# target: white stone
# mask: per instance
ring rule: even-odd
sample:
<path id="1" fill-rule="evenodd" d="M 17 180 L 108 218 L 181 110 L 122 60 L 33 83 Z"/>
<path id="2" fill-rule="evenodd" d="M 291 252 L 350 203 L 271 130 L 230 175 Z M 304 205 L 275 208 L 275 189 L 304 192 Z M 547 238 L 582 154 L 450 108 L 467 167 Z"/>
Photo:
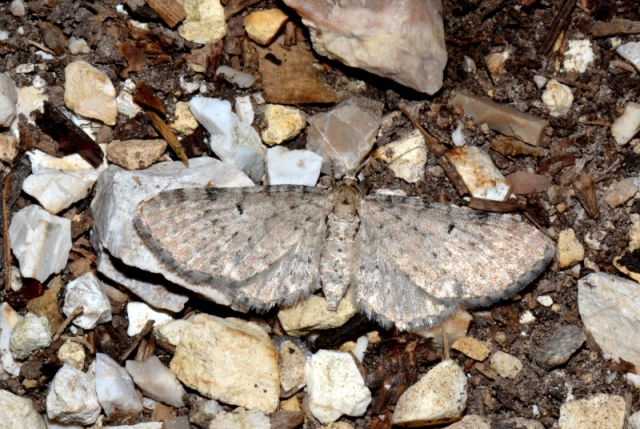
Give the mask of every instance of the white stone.
<path id="1" fill-rule="evenodd" d="M 401 84 L 432 95 L 441 88 L 444 68 L 447 60 L 444 37 L 441 0 L 415 0 L 399 2 L 391 2 L 387 0 L 336 2 L 301 0 L 286 0 L 285 4 L 294 9 L 302 16 L 303 22 L 309 29 L 314 50 L 321 55 L 338 60 L 352 67 L 360 68 L 380 76 L 387 77 Z"/>
<path id="2" fill-rule="evenodd" d="M 103 427 L 106 429 L 162 429 L 165 427 L 163 422 L 146 422 L 144 423 L 140 423 L 132 425 L 107 426 Z"/>
<path id="3" fill-rule="evenodd" d="M 325 424 L 334 422 L 343 415 L 354 416 L 363 416 L 371 400 L 371 393 L 366 386 L 355 362 L 350 354 L 336 351 L 321 350 L 308 360 L 305 366 L 305 372 L 310 411 L 320 422 Z"/>
<path id="4" fill-rule="evenodd" d="M 17 110 L 17 115 L 23 114 L 28 118 L 29 122 L 34 123 L 30 116 L 31 113 L 37 110 L 39 111 L 43 111 L 44 102 L 48 100 L 48 96 L 45 92 L 45 88 L 37 88 L 33 86 L 26 87 L 17 88 L 18 95 Z"/>
<path id="5" fill-rule="evenodd" d="M 23 16 L 27 13 L 26 12 L 25 6 L 23 0 L 13 0 L 10 5 L 9 9 L 13 16 Z"/>
<path id="6" fill-rule="evenodd" d="M 37 411 L 31 399 L 23 398 L 13 394 L 6 390 L 0 390 L 0 429 L 45 429 L 45 424 L 43 418 Z"/>
<path id="7" fill-rule="evenodd" d="M 100 70 L 85 61 L 75 61 L 66 66 L 65 71 L 65 88 L 64 99 L 65 105 L 77 114 L 89 118 L 98 119 L 111 126 L 115 125 L 118 111 L 117 106 L 115 89 L 108 76 Z"/>
<path id="8" fill-rule="evenodd" d="M 16 86 L 12 79 L 4 73 L 0 73 L 0 127 L 8 127 L 13 121 L 17 113 L 17 108 L 18 96 Z"/>
<path id="9" fill-rule="evenodd" d="M 462 122 L 459 122 L 456 128 L 452 134 L 452 141 L 456 147 L 464 146 L 465 144 L 465 138 L 463 132 L 463 126 Z"/>
<path id="10" fill-rule="evenodd" d="M 51 170 L 64 172 L 87 181 L 93 184 L 107 167 L 106 154 L 103 159 L 103 163 L 97 168 L 95 168 L 85 160 L 81 156 L 77 154 L 68 155 L 60 158 L 54 157 L 39 150 L 35 150 L 26 152 L 30 159 L 32 174 L 49 173 Z M 106 148 L 106 145 L 99 145 L 104 152 Z"/>
<path id="11" fill-rule="evenodd" d="M 107 355 L 102 353 L 96 353 L 95 368 L 95 386 L 98 399 L 107 416 L 108 416 L 117 409 L 134 413 L 141 412 L 143 407 L 141 400 L 137 393 L 132 380 L 127 371 L 111 358 Z"/>
<path id="12" fill-rule="evenodd" d="M 252 408 L 268 413 L 274 412 L 278 408 L 280 389 L 280 377 L 276 349 L 268 334 L 257 324 L 233 318 L 224 319 L 199 313 L 183 334 L 170 365 L 171 369 L 184 384 L 209 398 L 213 398 L 229 404 Z"/>
<path id="13" fill-rule="evenodd" d="M 538 89 L 542 89 L 549 81 L 549 78 L 537 74 L 533 76 L 533 83 L 535 83 L 538 88 Z"/>
<path id="14" fill-rule="evenodd" d="M 221 40 L 226 34 L 226 26 L 224 9 L 219 0 L 179 0 L 186 12 L 186 18 L 178 29 L 180 36 L 192 42 L 204 44 Z"/>
<path id="15" fill-rule="evenodd" d="M 255 118 L 255 114 L 251 100 L 251 96 L 240 96 L 235 98 L 235 110 L 238 117 L 242 122 L 251 125 Z"/>
<path id="16" fill-rule="evenodd" d="M 70 365 L 64 364 L 57 372 L 50 385 L 46 400 L 47 417 L 62 423 L 72 424 L 75 423 L 86 425 L 90 425 L 94 423 L 100 414 L 101 409 L 96 392 L 94 378 L 90 375 L 82 372 Z"/>
<path id="17" fill-rule="evenodd" d="M 349 299 L 342 299 L 336 311 L 329 310 L 327 300 L 322 297 L 312 295 L 307 299 L 289 307 L 280 307 L 277 316 L 284 330 L 291 336 L 302 336 L 314 330 L 323 330 L 335 328 L 342 326 L 352 317 L 357 313 L 357 309 Z"/>
<path id="18" fill-rule="evenodd" d="M 625 421 L 625 400 L 620 396 L 603 394 L 599 394 L 590 398 L 578 400 L 569 400 L 562 405 L 558 422 L 558 429 L 623 429 Z"/>
<path id="19" fill-rule="evenodd" d="M 390 169 L 394 172 L 395 176 L 410 183 L 415 183 L 420 180 L 424 180 L 425 174 L 425 168 L 427 160 L 427 150 L 424 138 L 420 132 L 416 130 L 404 138 L 389 144 L 373 152 L 372 156 L 388 165 Z"/>
<path id="20" fill-rule="evenodd" d="M 68 316 L 78 307 L 82 306 L 84 309 L 83 315 L 77 317 L 73 320 L 73 324 L 84 329 L 94 329 L 96 325 L 111 321 L 112 316 L 110 303 L 105 293 L 101 283 L 93 272 L 88 272 L 78 278 L 67 284 L 63 310 L 64 314 Z"/>
<path id="21" fill-rule="evenodd" d="M 640 104 L 638 103 L 630 102 L 626 104 L 623 114 L 619 117 L 615 119 L 611 127 L 611 132 L 617 144 L 624 145 L 628 143 L 640 130 Z"/>
<path id="22" fill-rule="evenodd" d="M 501 377 L 514 379 L 520 372 L 523 368 L 522 362 L 517 358 L 509 354 L 505 353 L 501 351 L 497 351 L 492 354 L 490 361 L 490 365 Z"/>
<path id="23" fill-rule="evenodd" d="M 295 137 L 306 127 L 306 116 L 301 110 L 291 107 L 279 105 L 267 104 L 264 115 L 264 127 L 261 134 L 262 141 L 269 146 L 271 146 L 282 143 Z"/>
<path id="24" fill-rule="evenodd" d="M 620 358 L 635 365 L 640 368 L 640 343 L 628 340 L 640 334 L 640 285 L 636 282 L 616 276 L 603 273 L 592 273 L 578 281 L 578 307 L 583 324 L 603 351 L 604 357 L 618 362 Z"/>
<path id="25" fill-rule="evenodd" d="M 141 302 L 129 302 L 127 305 L 127 315 L 129 322 L 127 333 L 130 336 L 134 336 L 140 333 L 149 319 L 150 320 L 154 320 L 154 326 L 159 326 L 174 320 L 172 316 L 168 313 L 154 310 L 146 304 Z"/>
<path id="26" fill-rule="evenodd" d="M 264 157 L 266 153 L 266 148 L 262 143 L 258 134 L 253 127 L 241 121 L 231 110 L 229 101 L 212 98 L 207 98 L 198 96 L 191 99 L 189 103 L 190 110 L 196 118 L 211 134 L 210 143 L 211 148 L 221 160 L 246 173 L 255 182 L 261 182 L 264 172 Z"/>
<path id="27" fill-rule="evenodd" d="M 180 76 L 179 81 L 180 87 L 184 90 L 186 94 L 191 94 L 199 90 L 200 88 L 200 83 L 197 81 L 191 82 L 187 82 L 184 78 L 184 76 Z"/>
<path id="28" fill-rule="evenodd" d="M 561 117 L 567 114 L 571 109 L 574 98 L 571 88 L 566 85 L 562 84 L 552 78 L 547 84 L 545 90 L 542 95 L 542 101 L 549 109 L 550 115 L 554 117 Z"/>
<path id="29" fill-rule="evenodd" d="M 284 147 L 279 146 L 268 149 L 265 157 L 267 181 L 269 185 L 276 185 L 287 184 L 296 185 L 315 186 L 319 177 L 322 164 L 322 157 L 308 150 L 290 150 Z"/>
<path id="30" fill-rule="evenodd" d="M 116 98 L 117 106 L 118 113 L 122 114 L 130 118 L 134 117 L 134 116 L 143 111 L 134 101 L 133 96 L 130 92 L 126 91 L 121 91 Z"/>
<path id="31" fill-rule="evenodd" d="M 253 182 L 242 172 L 220 161 L 208 157 L 191 158 L 187 169 L 181 161 L 159 163 L 141 171 L 129 171 L 113 165 L 100 176 L 92 204 L 93 229 L 92 240 L 98 254 L 97 268 L 102 274 L 126 287 L 154 307 L 175 311 L 181 311 L 188 297 L 168 290 L 168 282 L 144 281 L 144 271 L 138 276 L 131 276 L 115 267 L 111 258 L 125 262 L 129 267 L 160 274 L 169 281 L 184 287 L 222 305 L 231 305 L 231 300 L 224 294 L 211 287 L 189 281 L 167 269 L 159 259 L 148 249 L 139 236 L 134 224 L 135 211 L 139 202 L 163 190 L 203 186 L 232 187 L 253 186 Z"/>
<path id="32" fill-rule="evenodd" d="M 183 407 L 185 404 L 182 399 L 186 392 L 172 371 L 161 363 L 157 356 L 154 355 L 141 362 L 129 360 L 124 364 L 127 371 L 132 377 L 135 384 L 142 390 L 145 395 L 174 407 Z"/>
<path id="33" fill-rule="evenodd" d="M 257 410 L 248 410 L 240 407 L 230 412 L 220 411 L 211 422 L 209 429 L 271 429 L 271 426 L 269 417 L 263 413 Z"/>
<path id="34" fill-rule="evenodd" d="M 85 39 L 72 37 L 69 40 L 69 44 L 68 48 L 70 53 L 73 55 L 83 54 L 87 54 L 91 52 L 91 50 L 87 43 Z"/>
<path id="35" fill-rule="evenodd" d="M 356 342 L 356 346 L 353 352 L 354 356 L 361 362 L 363 361 L 367 348 L 369 341 L 367 337 L 368 336 L 362 336 L 358 338 Z"/>
<path id="36" fill-rule="evenodd" d="M 540 297 L 539 295 L 536 299 L 538 303 L 545 307 L 551 307 L 553 304 L 553 299 L 548 295 L 541 295 Z"/>
<path id="37" fill-rule="evenodd" d="M 85 426 L 81 425 L 72 424 L 68 424 L 62 423 L 55 421 L 49 419 L 46 414 L 43 415 L 44 419 L 45 425 L 47 429 L 85 429 Z M 101 422 L 96 422 L 90 429 L 97 429 Z"/>
<path id="38" fill-rule="evenodd" d="M 528 310 L 527 310 L 523 313 L 522 313 L 519 319 L 519 323 L 524 325 L 532 323 L 536 321 L 536 319 L 534 315 Z"/>
<path id="39" fill-rule="evenodd" d="M 328 111 L 315 115 L 308 120 L 309 124 L 306 148 L 323 157 L 322 172 L 328 175 L 333 174 L 336 179 L 342 178 L 345 174 L 355 171 L 369 153 L 373 146 L 382 117 L 383 103 L 376 101 L 359 97 L 347 99 Z"/>
<path id="40" fill-rule="evenodd" d="M 11 276 L 11 290 L 15 292 L 21 290 L 23 287 L 23 278 L 19 268 L 14 265 L 12 265 Z"/>
<path id="41" fill-rule="evenodd" d="M 33 73 L 35 70 L 35 64 L 29 63 L 24 63 L 26 64 L 22 64 L 18 65 L 15 69 L 16 74 L 26 74 Z"/>
<path id="42" fill-rule="evenodd" d="M 485 57 L 485 63 L 491 75 L 499 76 L 506 73 L 505 64 L 511 55 L 509 50 L 506 50 L 502 52 L 494 53 L 490 54 Z"/>
<path id="43" fill-rule="evenodd" d="M 176 131 L 180 135 L 186 136 L 194 132 L 198 127 L 198 122 L 189 109 L 189 103 L 180 101 L 176 103 L 175 114 L 175 121 L 169 124 L 169 127 Z"/>
<path id="44" fill-rule="evenodd" d="M 628 384 L 633 387 L 637 389 L 640 389 L 640 375 L 639 375 L 632 373 L 626 373 L 624 377 Z"/>
<path id="45" fill-rule="evenodd" d="M 37 199 L 40 204 L 50 213 L 54 215 L 67 208 L 72 204 L 87 197 L 92 186 L 91 182 L 60 171 L 52 170 L 48 172 L 42 172 L 28 176 L 23 183 L 23 191 L 28 194 Z"/>
<path id="46" fill-rule="evenodd" d="M 14 358 L 19 359 L 24 359 L 28 357 L 35 351 L 39 349 L 48 347 L 51 343 L 51 328 L 48 319 L 43 316 L 39 317 L 31 313 L 27 313 L 13 328 L 11 335 L 10 346 L 11 352 Z"/>
<path id="47" fill-rule="evenodd" d="M 399 399 L 392 417 L 392 423 L 404 426 L 417 426 L 443 424 L 458 420 L 466 407 L 467 394 L 466 389 L 466 378 L 462 369 L 453 360 L 445 360 L 434 367 L 415 384 L 407 389 Z"/>
<path id="48" fill-rule="evenodd" d="M 616 52 L 623 58 L 630 62 L 640 71 L 640 41 L 636 42 L 631 42 L 617 47 Z"/>
<path id="49" fill-rule="evenodd" d="M 463 70 L 467 73 L 476 73 L 477 69 L 477 67 L 475 61 L 470 57 L 465 55 L 463 59 Z"/>
<path id="50" fill-rule="evenodd" d="M 20 264 L 20 269 L 23 276 L 36 279 L 44 283 L 51 274 L 60 272 L 65 268 L 72 245 L 71 240 L 71 221 L 65 218 L 54 216 L 36 205 L 30 205 L 14 214 L 9 229 L 11 240 L 11 247 Z"/>
<path id="51" fill-rule="evenodd" d="M 60 359 L 63 364 L 68 364 L 72 366 L 81 371 L 82 371 L 84 367 L 84 363 L 86 355 L 84 349 L 82 345 L 76 342 L 70 341 L 66 341 L 60 348 L 57 353 L 57 355 Z"/>
<path id="52" fill-rule="evenodd" d="M 583 40 L 569 40 L 567 44 L 567 48 L 564 53 L 564 58 L 563 67 L 569 72 L 575 72 L 584 73 L 587 69 L 589 64 L 594 61 L 594 54 L 590 39 L 585 39 Z"/>
<path id="53" fill-rule="evenodd" d="M 236 70 L 228 66 L 219 66 L 216 71 L 216 76 L 220 75 L 230 82 L 233 83 L 239 87 L 245 89 L 251 87 L 255 81 L 253 75 Z"/>
<path id="54" fill-rule="evenodd" d="M 445 155 L 459 174 L 472 196 L 478 198 L 500 201 L 505 201 L 508 197 L 510 192 L 511 186 L 509 182 L 502 174 L 493 163 L 487 152 L 475 146 L 465 146 L 448 150 Z"/>
<path id="55" fill-rule="evenodd" d="M 628 426 L 628 429 L 640 429 L 640 411 L 638 411 L 628 417 L 627 422 Z"/>
<path id="56" fill-rule="evenodd" d="M 0 370 L 0 379 L 4 380 L 8 378 L 8 375 L 18 376 L 19 375 L 21 363 L 15 361 L 10 349 L 11 336 L 14 326 L 20 321 L 21 317 L 7 302 L 0 303 L 0 359 L 3 367 Z"/>

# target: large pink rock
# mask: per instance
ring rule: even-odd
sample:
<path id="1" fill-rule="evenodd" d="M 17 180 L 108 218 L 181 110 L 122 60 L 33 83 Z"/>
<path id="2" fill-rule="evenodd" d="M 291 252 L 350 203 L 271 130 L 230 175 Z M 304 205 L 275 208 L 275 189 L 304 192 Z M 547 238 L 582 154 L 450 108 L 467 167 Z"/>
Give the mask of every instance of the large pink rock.
<path id="1" fill-rule="evenodd" d="M 433 94 L 441 88 L 444 68 L 448 59 L 445 48 L 441 0 L 283 0 L 286 4 L 296 10 L 303 17 L 303 23 L 309 27 L 314 49 L 321 55 L 338 60 L 350 66 L 360 68 L 380 76 L 389 78 L 401 84 L 425 93 Z"/>

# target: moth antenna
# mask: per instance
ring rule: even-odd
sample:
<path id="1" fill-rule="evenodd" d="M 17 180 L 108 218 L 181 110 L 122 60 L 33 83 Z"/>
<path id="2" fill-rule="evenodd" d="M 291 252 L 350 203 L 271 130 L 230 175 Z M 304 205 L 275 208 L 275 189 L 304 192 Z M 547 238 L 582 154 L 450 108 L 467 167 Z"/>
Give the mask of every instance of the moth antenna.
<path id="1" fill-rule="evenodd" d="M 335 178 L 335 172 L 333 166 L 333 161 L 338 160 L 343 166 L 348 175 L 349 169 L 343 158 L 340 154 L 330 142 L 330 141 L 322 131 L 322 130 L 318 129 L 318 131 L 322 136 L 333 154 L 331 158 L 330 156 L 331 162 L 331 175 Z"/>

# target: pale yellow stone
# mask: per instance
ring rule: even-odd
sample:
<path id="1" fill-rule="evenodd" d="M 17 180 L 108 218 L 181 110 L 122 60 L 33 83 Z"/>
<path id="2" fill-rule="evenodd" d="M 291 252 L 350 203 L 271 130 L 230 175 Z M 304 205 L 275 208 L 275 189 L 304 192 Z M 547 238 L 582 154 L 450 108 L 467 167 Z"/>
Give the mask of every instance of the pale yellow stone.
<path id="1" fill-rule="evenodd" d="M 466 415 L 462 420 L 447 427 L 447 429 L 491 429 L 491 421 L 484 417 L 477 415 Z"/>
<path id="2" fill-rule="evenodd" d="M 205 396 L 230 404 L 271 413 L 277 410 L 279 404 L 280 376 L 276 349 L 269 336 L 259 325 L 234 318 L 224 319 L 204 314 L 198 314 L 191 325 L 184 331 L 170 365 L 171 369 L 181 382 Z"/>
<path id="3" fill-rule="evenodd" d="M 298 337 L 306 334 L 313 330 L 322 330 L 335 328 L 344 325 L 357 311 L 356 307 L 347 299 L 343 299 L 340 303 L 336 311 L 329 311 L 326 299 L 318 296 L 312 295 L 310 298 L 295 305 L 290 307 L 282 307 L 278 313 L 278 318 L 283 328 L 289 335 Z"/>
<path id="4" fill-rule="evenodd" d="M 446 333 L 448 344 L 452 344 L 460 338 L 465 337 L 467 334 L 468 327 L 473 317 L 465 309 L 458 307 L 452 316 L 448 318 L 441 324 L 430 328 L 415 332 L 416 335 L 428 339 L 432 339 L 431 345 L 442 351 L 444 343 L 443 332 Z"/>
<path id="5" fill-rule="evenodd" d="M 160 158 L 166 150 L 167 145 L 166 140 L 158 139 L 152 140 L 133 140 L 125 141 L 115 140 L 107 146 L 107 159 L 111 162 L 129 170 L 135 170 L 147 168 Z"/>
<path id="6" fill-rule="evenodd" d="M 387 164 L 397 177 L 411 183 L 415 183 L 424 179 L 425 169 L 427 158 L 427 150 L 424 138 L 420 132 L 416 130 L 403 139 L 391 143 L 373 152 L 372 156 L 378 160 Z"/>
<path id="7" fill-rule="evenodd" d="M 560 232 L 556 247 L 556 259 L 561 269 L 569 268 L 583 260 L 585 255 L 584 247 L 576 238 L 575 233 L 573 229 L 567 229 Z"/>
<path id="8" fill-rule="evenodd" d="M 188 102 L 177 102 L 175 112 L 175 121 L 168 126 L 181 136 L 186 136 L 194 132 L 198 128 L 198 123 L 196 119 L 190 111 Z"/>
<path id="9" fill-rule="evenodd" d="M 253 12 L 244 19 L 244 27 L 249 37 L 257 43 L 264 45 L 271 43 L 278 34 L 282 27 L 288 19 L 287 15 L 279 9 L 271 9 Z"/>
<path id="10" fill-rule="evenodd" d="M 226 23 L 224 9 L 219 0 L 178 0 L 185 10 L 187 15 L 183 23 L 178 30 L 180 35 L 189 41 L 204 44 L 222 39 L 226 34 Z"/>
<path id="11" fill-rule="evenodd" d="M 344 343 L 339 347 L 339 349 L 340 351 L 348 353 L 350 352 L 354 352 L 356 348 L 357 344 L 353 341 L 348 341 Z"/>
<path id="12" fill-rule="evenodd" d="M 0 161 L 7 163 L 12 163 L 18 154 L 17 145 L 17 139 L 13 135 L 1 133 L 0 136 Z"/>
<path id="13" fill-rule="evenodd" d="M 115 125 L 118 112 L 117 105 L 115 88 L 107 75 L 100 70 L 85 61 L 74 61 L 65 67 L 65 86 L 64 99 L 65 105 L 77 114 L 88 118 L 97 119 L 110 126 Z"/>
<path id="14" fill-rule="evenodd" d="M 452 348 L 459 351 L 469 357 L 477 361 L 483 361 L 489 356 L 490 352 L 489 348 L 482 342 L 474 338 L 470 337 L 464 337 L 459 339 L 453 343 Z"/>
<path id="15" fill-rule="evenodd" d="M 299 399 L 295 396 L 291 397 L 291 398 L 281 402 L 280 405 L 280 409 L 282 409 L 288 411 L 298 412 L 301 411 L 301 405 Z"/>
<path id="16" fill-rule="evenodd" d="M 262 141 L 269 146 L 275 145 L 291 139 L 297 136 L 306 127 L 306 115 L 301 111 L 296 108 L 271 104 L 266 106 L 264 117 L 264 121 L 265 127 L 261 134 Z"/>
<path id="17" fill-rule="evenodd" d="M 325 426 L 321 426 L 320 429 L 353 429 L 353 427 L 351 424 L 344 422 L 335 422 Z"/>
<path id="18" fill-rule="evenodd" d="M 600 394 L 591 398 L 566 402 L 560 409 L 560 417 L 558 421 L 558 425 L 560 429 L 621 429 L 624 427 L 626 406 L 623 398 L 615 395 Z"/>
<path id="19" fill-rule="evenodd" d="M 86 355 L 83 346 L 80 344 L 75 342 L 67 341 L 60 348 L 57 353 L 62 363 L 66 363 L 72 366 L 81 371 L 83 371 L 84 367 L 84 363 Z"/>
<path id="20" fill-rule="evenodd" d="M 522 362 L 517 358 L 509 354 L 505 353 L 501 351 L 496 351 L 492 356 L 490 361 L 490 365 L 501 377 L 506 378 L 514 378 L 520 373 L 523 368 Z"/>
<path id="21" fill-rule="evenodd" d="M 485 57 L 485 63 L 489 72 L 493 75 L 498 76 L 507 73 L 504 66 L 506 62 L 510 57 L 510 51 L 505 51 L 503 52 L 490 54 Z"/>

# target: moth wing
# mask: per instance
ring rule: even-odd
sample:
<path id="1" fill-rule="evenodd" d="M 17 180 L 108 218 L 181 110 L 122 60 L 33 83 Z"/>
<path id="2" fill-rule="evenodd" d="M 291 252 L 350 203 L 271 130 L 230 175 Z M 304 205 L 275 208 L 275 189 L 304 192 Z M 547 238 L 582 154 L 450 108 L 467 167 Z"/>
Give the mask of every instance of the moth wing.
<path id="1" fill-rule="evenodd" d="M 412 288 L 418 287 L 432 303 L 414 302 L 408 301 L 404 308 L 415 319 L 423 318 L 423 327 L 437 323 L 443 317 L 433 314 L 440 309 L 435 303 L 447 308 L 443 314 L 458 306 L 472 307 L 486 305 L 516 293 L 540 274 L 554 255 L 554 246 L 548 238 L 532 226 L 507 216 L 492 215 L 452 206 L 430 203 L 417 198 L 372 195 L 363 199 L 360 209 L 362 242 L 362 260 L 358 287 L 370 290 L 371 286 L 363 284 L 376 276 L 382 277 L 376 282 L 395 281 L 394 285 L 410 284 L 410 294 L 418 300 L 419 293 Z M 385 316 L 385 311 L 397 318 L 391 299 L 376 299 L 387 304 L 378 304 L 380 316 Z M 371 300 L 362 294 L 363 307 L 371 306 Z M 412 329 L 421 324 L 414 320 Z M 380 269 L 380 261 L 384 261 L 384 270 Z M 390 277 L 393 272 L 396 278 Z"/>
<path id="2" fill-rule="evenodd" d="M 148 247 L 163 260 L 166 266 L 188 279 L 213 286 L 227 292 L 234 301 L 265 309 L 279 303 L 293 303 L 319 287 L 318 268 L 326 226 L 325 219 L 332 206 L 326 190 L 299 186 L 274 186 L 238 188 L 194 188 L 165 191 L 140 203 L 137 209 L 136 227 Z"/>

